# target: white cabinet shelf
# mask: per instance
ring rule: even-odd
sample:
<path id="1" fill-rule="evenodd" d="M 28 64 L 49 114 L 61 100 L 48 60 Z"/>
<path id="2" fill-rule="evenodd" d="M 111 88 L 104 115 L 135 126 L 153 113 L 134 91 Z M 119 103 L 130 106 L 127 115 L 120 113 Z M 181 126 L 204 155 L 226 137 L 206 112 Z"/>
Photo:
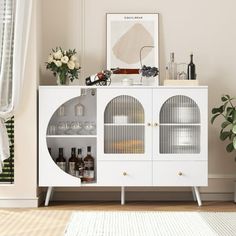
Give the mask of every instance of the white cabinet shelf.
<path id="1" fill-rule="evenodd" d="M 146 124 L 138 124 L 140 123 L 136 124 L 131 123 L 125 124 L 121 124 L 109 123 L 105 123 L 104 126 L 143 126 Z"/>
<path id="2" fill-rule="evenodd" d="M 198 126 L 202 124 L 199 123 L 188 123 L 190 124 L 186 123 L 188 124 L 184 123 L 162 123 L 158 125 L 163 126 Z"/>
<path id="3" fill-rule="evenodd" d="M 207 87 L 155 87 L 122 88 L 92 87 L 96 95 L 92 96 L 89 92 L 92 88 L 74 86 L 66 87 L 39 87 L 39 186 L 123 186 L 149 186 L 206 186 L 208 182 L 207 161 L 208 157 L 207 136 L 208 121 L 207 116 Z M 78 179 L 64 172 L 57 167 L 54 161 L 59 147 L 64 147 L 66 157 L 70 157 L 70 147 L 84 148 L 88 145 L 92 146 L 92 154 L 95 158 L 96 181 L 92 183 L 82 183 Z M 69 135 L 52 129 L 53 133 L 48 133 L 49 126 L 56 127 L 62 126 L 60 122 L 70 125 L 74 122 L 80 122 L 78 130 L 87 122 L 95 124 L 93 130 L 89 132 L 83 127 L 81 134 Z M 84 110 L 83 116 L 75 116 L 75 107 L 79 102 Z M 66 116 L 58 116 L 58 109 L 63 105 Z M 48 147 L 52 147 L 52 157 L 48 151 Z"/>
<path id="4" fill-rule="evenodd" d="M 97 138 L 97 135 L 46 135 L 46 138 Z"/>

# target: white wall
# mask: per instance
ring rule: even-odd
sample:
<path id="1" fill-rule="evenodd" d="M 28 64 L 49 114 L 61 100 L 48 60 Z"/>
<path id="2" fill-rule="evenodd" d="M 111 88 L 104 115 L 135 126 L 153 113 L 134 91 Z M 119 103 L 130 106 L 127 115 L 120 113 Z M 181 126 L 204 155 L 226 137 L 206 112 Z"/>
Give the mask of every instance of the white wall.
<path id="1" fill-rule="evenodd" d="M 15 147 L 14 151 L 15 155 L 15 181 L 13 185 L 4 186 L 0 185 L 0 207 L 17 207 L 26 206 L 30 207 L 37 206 L 38 199 L 37 198 L 37 105 L 37 91 L 38 69 L 38 63 L 36 50 L 37 48 L 37 36 L 36 19 L 37 13 L 36 8 L 36 4 L 34 4 L 32 18 L 29 43 L 27 57 L 25 78 L 21 100 L 15 116 Z"/>
<path id="2" fill-rule="evenodd" d="M 163 0 L 147 0 L 143 1 L 131 0 L 101 0 L 97 1 L 93 0 L 42 0 L 42 25 L 43 35 L 42 39 L 41 78 L 41 84 L 51 84 L 55 81 L 51 74 L 45 71 L 45 67 L 44 63 L 47 59 L 50 49 L 56 46 L 60 46 L 68 48 L 75 48 L 84 54 L 82 64 L 84 75 L 93 74 L 105 68 L 106 38 L 106 13 L 160 13 L 160 58 L 161 80 L 163 81 L 164 68 L 169 58 L 169 53 L 174 50 L 177 62 L 188 62 L 190 52 L 194 52 L 194 59 L 196 66 L 198 78 L 201 84 L 209 86 L 209 120 L 210 118 L 210 111 L 212 107 L 220 103 L 220 95 L 226 93 L 236 96 L 236 88 L 234 84 L 236 77 L 235 63 L 236 43 L 236 31 L 234 28 L 234 22 L 236 22 L 236 2 L 232 0 L 220 1 L 222 0 L 181 0 L 177 1 Z M 231 155 L 227 154 L 224 148 L 225 144 L 218 139 L 219 122 L 213 126 L 209 124 L 209 172 L 211 177 L 208 188 L 203 188 L 201 191 L 212 193 L 229 192 L 233 192 L 233 178 L 236 178 L 236 164 L 233 159 L 235 153 Z M 83 34 L 81 15 L 84 11 L 85 21 L 84 23 L 85 29 Z"/>

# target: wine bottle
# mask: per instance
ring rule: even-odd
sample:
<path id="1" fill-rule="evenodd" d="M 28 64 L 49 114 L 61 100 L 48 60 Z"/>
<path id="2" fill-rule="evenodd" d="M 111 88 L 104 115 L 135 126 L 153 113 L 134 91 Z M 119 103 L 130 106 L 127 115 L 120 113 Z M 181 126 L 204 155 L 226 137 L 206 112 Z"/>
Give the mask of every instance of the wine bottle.
<path id="1" fill-rule="evenodd" d="M 66 171 L 66 159 L 64 157 L 63 152 L 63 148 L 59 148 L 59 155 L 57 159 L 56 160 L 56 164 L 64 171 Z"/>
<path id="2" fill-rule="evenodd" d="M 75 176 L 79 178 L 83 179 L 84 167 L 84 165 L 82 153 L 82 149 L 80 147 L 78 150 L 78 154 L 77 158 L 78 162 L 76 163 L 75 172 Z"/>
<path id="3" fill-rule="evenodd" d="M 188 65 L 188 72 L 187 70 L 188 74 L 187 72 L 188 76 L 188 79 L 191 80 L 195 80 L 196 79 L 195 64 L 193 62 L 193 54 L 191 54 L 190 57 L 190 63 Z"/>
<path id="4" fill-rule="evenodd" d="M 87 149 L 87 155 L 84 159 L 84 167 L 83 182 L 93 182 L 95 178 L 94 167 L 94 159 L 91 155 L 91 146 L 88 146 Z"/>
<path id="5" fill-rule="evenodd" d="M 176 80 L 177 78 L 177 63 L 175 63 L 174 58 L 174 54 L 173 51 L 170 55 L 170 62 L 168 64 L 168 70 L 169 76 L 168 74 L 168 79 L 172 80 Z"/>
<path id="6" fill-rule="evenodd" d="M 78 161 L 78 159 L 76 157 L 76 148 L 71 148 L 71 156 L 68 163 L 68 173 L 73 176 L 76 176 L 75 171 L 76 164 Z"/>

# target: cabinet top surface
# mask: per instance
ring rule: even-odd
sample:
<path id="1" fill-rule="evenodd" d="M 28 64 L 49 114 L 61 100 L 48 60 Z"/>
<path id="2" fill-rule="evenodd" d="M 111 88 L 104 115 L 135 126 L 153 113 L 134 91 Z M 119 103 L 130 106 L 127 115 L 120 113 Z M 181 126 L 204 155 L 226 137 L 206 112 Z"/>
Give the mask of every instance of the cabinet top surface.
<path id="1" fill-rule="evenodd" d="M 149 86 L 79 86 L 75 85 L 67 86 L 61 86 L 55 85 L 57 86 L 50 85 L 52 86 L 39 86 L 39 89 L 76 89 L 97 89 L 206 89 L 209 87 L 207 86 L 155 86 L 157 87 Z"/>

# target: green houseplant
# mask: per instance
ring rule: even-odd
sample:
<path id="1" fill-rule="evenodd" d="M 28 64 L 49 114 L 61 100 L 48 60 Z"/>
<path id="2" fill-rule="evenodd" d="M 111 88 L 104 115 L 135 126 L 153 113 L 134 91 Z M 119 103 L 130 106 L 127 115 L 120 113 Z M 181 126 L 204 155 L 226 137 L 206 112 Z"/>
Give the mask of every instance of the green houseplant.
<path id="1" fill-rule="evenodd" d="M 236 149 L 236 108 L 233 103 L 236 98 L 232 97 L 228 95 L 224 95 L 221 97 L 222 105 L 218 107 L 212 109 L 212 114 L 211 123 L 213 124 L 216 119 L 216 118 L 221 117 L 223 118 L 223 122 L 221 123 L 220 138 L 223 141 L 228 141 L 228 143 L 226 147 L 226 151 L 230 153 L 231 152 Z M 236 181 L 234 181 L 234 201 L 236 204 Z M 235 160 L 236 162 L 236 158 L 235 156 Z"/>
<path id="2" fill-rule="evenodd" d="M 223 95 L 221 98 L 222 103 L 220 107 L 216 107 L 212 109 L 212 114 L 211 123 L 213 124 L 216 119 L 216 118 L 220 117 L 224 118 L 221 124 L 220 135 L 220 139 L 223 141 L 228 141 L 228 143 L 226 147 L 226 152 L 231 152 L 236 149 L 236 106 L 234 106 L 233 102 L 236 98 L 231 97 L 228 95 Z"/>

